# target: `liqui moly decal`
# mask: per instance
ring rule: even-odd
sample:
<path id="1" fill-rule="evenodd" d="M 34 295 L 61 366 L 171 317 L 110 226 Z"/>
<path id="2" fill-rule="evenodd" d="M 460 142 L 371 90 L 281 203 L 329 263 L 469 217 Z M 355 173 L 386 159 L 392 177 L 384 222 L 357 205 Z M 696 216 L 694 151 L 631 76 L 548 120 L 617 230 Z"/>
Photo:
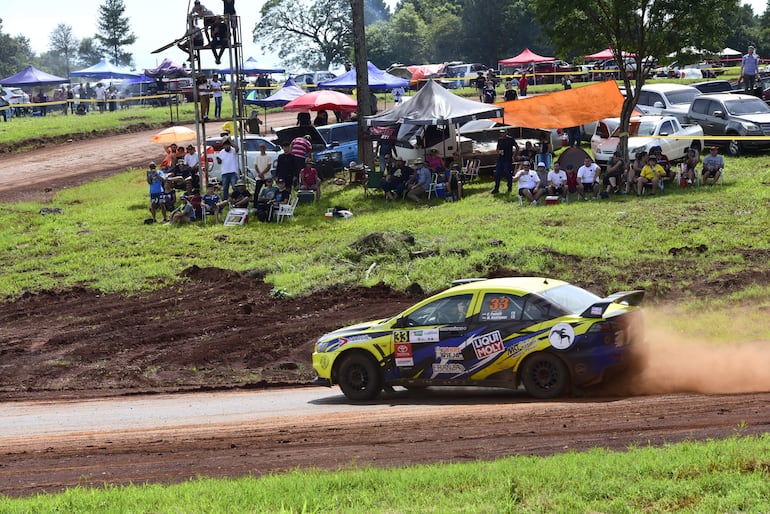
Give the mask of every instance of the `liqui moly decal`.
<path id="1" fill-rule="evenodd" d="M 504 347 L 501 334 L 498 330 L 490 333 L 484 334 L 471 339 L 468 343 L 472 345 L 478 359 L 482 359 L 488 357 L 504 352 Z"/>

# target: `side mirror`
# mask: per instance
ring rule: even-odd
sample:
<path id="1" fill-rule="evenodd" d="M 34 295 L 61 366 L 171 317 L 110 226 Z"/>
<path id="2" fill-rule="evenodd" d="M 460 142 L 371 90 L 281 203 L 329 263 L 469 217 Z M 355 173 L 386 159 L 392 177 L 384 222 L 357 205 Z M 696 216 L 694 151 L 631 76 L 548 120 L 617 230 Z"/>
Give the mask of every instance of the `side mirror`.
<path id="1" fill-rule="evenodd" d="M 723 111 L 719 110 L 715 110 L 713 113 L 713 116 L 719 118 L 724 118 L 724 114 Z"/>
<path id="2" fill-rule="evenodd" d="M 664 137 L 669 135 L 669 133 L 664 131 L 665 132 L 662 132 L 658 135 L 663 136 L 664 136 Z"/>
<path id="3" fill-rule="evenodd" d="M 659 101 L 655 101 L 657 102 L 654 102 L 653 107 L 658 109 L 662 109 L 665 107 L 663 103 Z"/>
<path id="4" fill-rule="evenodd" d="M 404 328 L 408 326 L 407 323 L 407 318 L 405 317 L 399 317 L 396 321 L 393 326 L 395 328 Z"/>

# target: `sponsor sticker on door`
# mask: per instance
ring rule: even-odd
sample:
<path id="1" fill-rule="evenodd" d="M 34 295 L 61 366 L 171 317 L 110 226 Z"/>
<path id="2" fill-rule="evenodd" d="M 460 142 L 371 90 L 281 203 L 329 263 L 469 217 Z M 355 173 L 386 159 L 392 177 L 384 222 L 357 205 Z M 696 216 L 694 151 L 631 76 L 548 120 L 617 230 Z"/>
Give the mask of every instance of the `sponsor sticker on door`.
<path id="1" fill-rule="evenodd" d="M 397 367 L 410 367 L 414 366 L 413 356 L 411 343 L 395 343 L 395 362 Z"/>
<path id="2" fill-rule="evenodd" d="M 480 335 L 469 340 L 469 344 L 473 347 L 475 353 L 478 359 L 482 359 L 488 357 L 504 352 L 504 347 L 500 331 L 495 331 L 487 334 Z"/>

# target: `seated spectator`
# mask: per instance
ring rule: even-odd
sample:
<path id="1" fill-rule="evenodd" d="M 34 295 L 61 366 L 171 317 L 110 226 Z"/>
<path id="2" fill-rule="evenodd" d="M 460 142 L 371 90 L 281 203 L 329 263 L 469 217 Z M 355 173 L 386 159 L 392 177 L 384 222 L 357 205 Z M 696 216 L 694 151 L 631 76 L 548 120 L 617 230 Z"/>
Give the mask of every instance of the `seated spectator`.
<path id="1" fill-rule="evenodd" d="M 278 179 L 278 186 L 275 191 L 271 205 L 271 209 L 269 213 L 269 219 L 272 220 L 275 212 L 277 212 L 279 205 L 289 203 L 291 195 L 291 190 L 287 186 L 286 181 L 282 179 Z"/>
<path id="2" fill-rule="evenodd" d="M 413 201 L 419 203 L 423 194 L 427 192 L 430 187 L 432 176 L 430 171 L 423 160 L 419 158 L 414 161 L 415 167 L 414 172 L 407 182 L 407 197 Z"/>
<path id="3" fill-rule="evenodd" d="M 611 192 L 616 194 L 620 192 L 619 185 L 621 182 L 623 176 L 627 174 L 625 162 L 621 157 L 621 153 L 620 150 L 616 150 L 611 157 L 607 167 L 607 171 L 603 179 L 603 184 L 608 195 Z"/>
<path id="4" fill-rule="evenodd" d="M 525 144 L 525 148 L 519 151 L 518 156 L 518 160 L 528 160 L 530 167 L 534 166 L 534 161 L 536 154 L 536 152 L 531 142 L 527 141 Z"/>
<path id="5" fill-rule="evenodd" d="M 710 179 L 711 181 L 710 185 L 716 184 L 720 179 L 724 166 L 724 161 L 722 156 L 718 154 L 718 149 L 716 146 L 712 146 L 708 155 L 703 159 L 702 178 L 702 184 L 709 184 Z"/>
<path id="6" fill-rule="evenodd" d="M 540 180 L 536 171 L 530 169 L 529 161 L 525 161 L 521 163 L 521 169 L 513 176 L 513 181 L 518 183 L 518 192 L 521 197 L 525 199 L 533 205 L 537 205 L 539 197 L 541 196 L 542 192 L 539 186 L 540 184 Z"/>
<path id="7" fill-rule="evenodd" d="M 577 186 L 577 190 L 580 198 L 584 200 L 588 200 L 587 191 L 591 191 L 594 199 L 598 198 L 600 189 L 601 178 L 600 177 L 600 167 L 589 157 L 584 158 L 584 165 L 578 168 L 577 175 L 578 181 Z"/>
<path id="8" fill-rule="evenodd" d="M 425 161 L 427 165 L 431 172 L 439 174 L 443 174 L 445 170 L 444 160 L 440 157 L 437 149 L 433 147 L 430 151 Z"/>
<path id="9" fill-rule="evenodd" d="M 650 149 L 650 154 L 656 157 L 657 164 L 663 168 L 665 172 L 665 176 L 661 178 L 662 181 L 673 182 L 675 178 L 676 173 L 672 170 L 670 162 L 668 156 L 662 153 L 662 149 L 660 146 L 656 146 Z"/>
<path id="10" fill-rule="evenodd" d="M 538 175 L 539 181 L 538 186 L 541 191 L 541 196 L 547 194 L 547 179 L 549 171 L 544 161 L 539 161 L 535 170 Z"/>
<path id="11" fill-rule="evenodd" d="M 566 168 L 567 182 L 566 180 L 567 190 L 569 194 L 575 194 L 577 191 L 577 173 L 575 169 L 573 164 L 567 164 Z"/>
<path id="12" fill-rule="evenodd" d="M 166 155 L 160 164 L 160 169 L 166 172 L 170 171 L 176 166 L 177 150 L 177 143 L 172 143 L 164 148 Z"/>
<path id="13" fill-rule="evenodd" d="M 316 200 L 320 200 L 321 191 L 320 190 L 321 181 L 318 175 L 316 168 L 314 168 L 312 158 L 308 157 L 305 162 L 305 165 L 300 172 L 299 183 L 299 190 L 311 190 L 315 192 Z"/>
<path id="14" fill-rule="evenodd" d="M 210 182 L 206 189 L 206 193 L 202 198 L 202 205 L 205 206 L 205 215 L 215 215 L 215 223 L 219 224 L 219 211 L 229 202 L 225 201 L 222 201 L 218 193 L 218 184 L 214 182 Z"/>
<path id="15" fill-rule="evenodd" d="M 170 223 L 178 224 L 185 223 L 194 222 L 196 219 L 194 207 L 192 205 L 188 200 L 187 195 L 182 195 L 180 199 L 182 204 L 172 212 L 170 219 Z"/>
<path id="16" fill-rule="evenodd" d="M 684 187 L 693 184 L 696 179 L 697 167 L 700 161 L 700 157 L 699 153 L 696 149 L 690 148 L 684 161 L 681 168 L 682 175 L 681 176 L 680 185 Z"/>
<path id="17" fill-rule="evenodd" d="M 210 28 L 211 34 L 211 41 L 210 46 L 217 65 L 221 64 L 221 58 L 224 52 L 227 48 L 229 44 L 229 33 L 228 28 L 223 18 L 219 16 L 215 16 Z"/>
<path id="18" fill-rule="evenodd" d="M 630 193 L 630 189 L 632 185 L 637 183 L 637 180 L 641 173 L 641 171 L 647 163 L 648 156 L 646 151 L 636 152 L 634 161 L 632 162 L 627 175 L 625 192 L 626 194 Z"/>
<path id="19" fill-rule="evenodd" d="M 176 208 L 176 192 L 173 186 L 173 183 L 169 180 L 164 180 L 163 191 L 160 196 L 160 200 L 164 207 L 166 212 L 173 212 Z M 164 223 L 169 220 L 164 217 Z"/>
<path id="20" fill-rule="evenodd" d="M 248 209 L 249 203 L 251 199 L 251 195 L 247 189 L 246 184 L 243 180 L 238 180 L 236 184 L 235 190 L 230 194 L 229 199 L 230 204 L 231 208 L 243 208 Z"/>
<path id="21" fill-rule="evenodd" d="M 382 184 L 382 188 L 385 193 L 386 200 L 392 201 L 402 197 L 405 189 L 406 183 L 413 173 L 412 169 L 405 165 L 403 157 L 397 157 L 394 166 L 387 171 L 383 178 Z"/>
<path id="22" fill-rule="evenodd" d="M 462 199 L 462 181 L 460 177 L 460 167 L 459 163 L 454 163 L 450 165 L 449 175 L 446 184 L 446 199 L 449 201 L 458 201 Z"/>
<path id="23" fill-rule="evenodd" d="M 202 219 L 202 198 L 199 189 L 196 187 L 194 187 L 191 180 L 185 180 L 185 193 L 183 194 L 187 199 L 190 204 L 193 208 L 195 213 L 195 219 L 198 220 Z"/>
<path id="24" fill-rule="evenodd" d="M 272 209 L 274 200 L 279 188 L 274 185 L 272 177 L 270 177 L 265 179 L 264 184 L 260 191 L 259 195 L 255 201 L 255 206 L 257 219 L 264 222 L 270 221 L 272 218 Z M 284 182 L 284 190 L 285 188 L 285 180 Z"/>
<path id="25" fill-rule="evenodd" d="M 637 190 L 637 196 L 641 196 L 643 189 L 646 184 L 651 184 L 652 188 L 651 195 L 655 195 L 660 183 L 662 176 L 665 176 L 665 172 L 661 166 L 657 164 L 657 160 L 655 156 L 648 156 L 647 163 L 641 170 L 640 175 L 636 180 Z"/>
<path id="26" fill-rule="evenodd" d="M 566 200 L 568 191 L 567 182 L 567 175 L 564 170 L 562 170 L 558 161 L 553 163 L 553 169 L 548 172 L 547 177 L 547 194 L 550 196 L 558 196 L 565 200 Z"/>

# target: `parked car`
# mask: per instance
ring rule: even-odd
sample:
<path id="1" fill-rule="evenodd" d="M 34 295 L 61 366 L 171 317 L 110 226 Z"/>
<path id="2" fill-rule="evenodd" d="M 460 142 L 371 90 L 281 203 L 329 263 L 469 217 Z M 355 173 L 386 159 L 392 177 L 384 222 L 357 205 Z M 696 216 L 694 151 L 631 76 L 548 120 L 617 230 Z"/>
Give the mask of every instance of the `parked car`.
<path id="1" fill-rule="evenodd" d="M 707 136 L 770 136 L 770 108 L 765 102 L 753 95 L 721 93 L 700 96 L 694 99 L 687 115 L 687 120 L 692 123 L 697 123 L 702 127 L 707 144 L 711 145 L 726 146 L 728 153 L 733 156 L 738 156 L 747 149 L 770 148 L 770 141 L 766 140 L 749 141 L 741 140 L 717 140 L 709 141 Z"/>
<path id="2" fill-rule="evenodd" d="M 342 169 L 347 163 L 358 160 L 358 124 L 354 122 L 344 122 L 317 127 L 311 126 L 293 126 L 277 130 L 275 144 L 279 146 L 301 136 L 310 135 L 313 148 L 313 158 L 317 161 L 330 161 L 330 166 L 335 170 Z M 320 168 L 319 172 L 324 174 Z"/>
<path id="3" fill-rule="evenodd" d="M 735 90 L 731 83 L 727 80 L 711 80 L 707 81 L 689 84 L 690 86 L 694 87 L 703 93 L 712 93 L 729 92 Z"/>
<path id="4" fill-rule="evenodd" d="M 573 389 L 604 381 L 630 363 L 631 351 L 644 340 L 642 313 L 638 306 L 644 291 L 621 292 L 604 298 L 563 281 L 539 277 L 516 277 L 492 279 L 470 279 L 420 302 L 392 317 L 345 327 L 320 337 L 315 344 L 312 360 L 317 375 L 316 384 L 330 387 L 337 384 L 350 400 L 361 401 L 375 399 L 383 388 L 397 385 L 416 388 L 434 385 L 483 386 L 516 389 L 521 383 L 531 396 L 543 399 L 563 396 Z"/>
<path id="5" fill-rule="evenodd" d="M 252 180 L 256 180 L 254 161 L 259 152 L 260 145 L 265 144 L 266 148 L 266 153 L 272 157 L 274 170 L 277 158 L 281 152 L 281 148 L 263 137 L 256 135 L 246 134 L 242 143 L 240 137 L 234 138 L 239 147 L 239 153 L 245 152 L 246 156 L 246 177 Z M 216 155 L 222 148 L 221 141 L 222 137 L 211 137 L 206 139 L 206 160 L 209 179 L 214 179 L 221 182 L 221 166 L 216 160 Z"/>
<path id="6" fill-rule="evenodd" d="M 625 162 L 631 162 L 637 153 L 643 151 L 649 152 L 652 147 L 660 146 L 663 154 L 673 161 L 684 158 L 691 147 L 700 153 L 703 147 L 703 129 L 697 124 L 682 126 L 674 116 L 640 116 L 631 118 L 629 126 L 628 155 Z M 603 137 L 598 133 L 590 140 L 595 162 L 600 165 L 606 167 L 613 153 L 617 150 L 620 139 L 619 134 L 619 120 L 612 121 L 616 126 L 610 137 Z M 686 139 L 669 139 L 670 136 L 682 136 Z"/>
<path id="7" fill-rule="evenodd" d="M 461 64 L 450 64 L 445 68 L 446 78 L 455 80 L 447 80 L 449 89 L 455 89 L 463 87 L 474 87 L 473 81 L 477 76 L 479 71 L 486 73 L 489 68 L 486 65 L 477 63 L 469 64 L 463 63 Z M 457 79 L 462 78 L 462 80 Z"/>
<path id="8" fill-rule="evenodd" d="M 558 60 L 550 62 L 537 63 L 520 68 L 517 73 L 535 74 L 535 80 L 537 84 L 546 83 L 554 84 L 562 81 L 563 74 L 576 72 L 576 68 L 564 61 Z M 533 81 L 530 77 L 530 83 Z"/>
<path id="9" fill-rule="evenodd" d="M 311 91 L 317 89 L 315 86 L 321 82 L 331 80 L 337 77 L 335 74 L 327 71 L 316 71 L 295 75 L 293 78 L 298 87 Z"/>
<path id="10" fill-rule="evenodd" d="M 658 84 L 649 84 L 642 86 L 638 99 L 636 109 L 645 114 L 652 114 L 657 115 L 666 114 L 674 116 L 682 123 L 683 122 L 690 105 L 695 97 L 701 94 L 699 90 L 690 86 L 678 84 L 670 84 L 660 83 Z"/>
<path id="11" fill-rule="evenodd" d="M 30 103 L 30 99 L 29 95 L 20 88 L 16 87 L 6 87 L 0 86 L 0 95 L 12 106 L 18 104 L 26 104 Z"/>

